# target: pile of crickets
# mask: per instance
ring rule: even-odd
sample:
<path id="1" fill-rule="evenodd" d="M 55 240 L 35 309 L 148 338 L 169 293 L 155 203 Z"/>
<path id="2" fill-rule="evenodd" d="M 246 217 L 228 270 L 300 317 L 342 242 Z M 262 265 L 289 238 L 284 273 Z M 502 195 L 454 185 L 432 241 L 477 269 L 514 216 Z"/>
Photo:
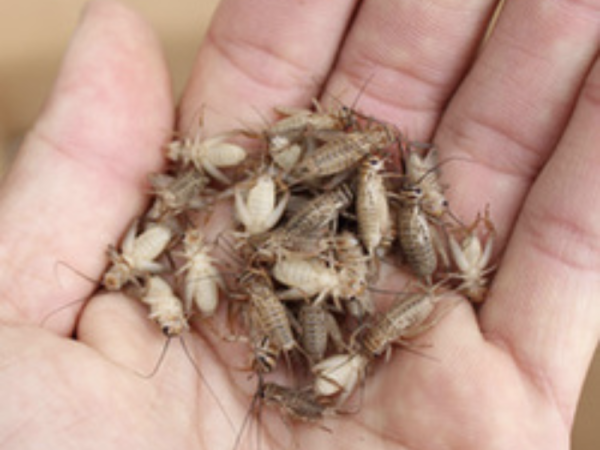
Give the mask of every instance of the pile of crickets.
<path id="1" fill-rule="evenodd" d="M 258 374 L 259 386 L 255 399 L 277 407 L 293 419 L 313 421 L 340 407 L 374 367 L 374 360 L 389 353 L 392 345 L 410 345 L 411 340 L 432 327 L 441 318 L 440 305 L 455 292 L 478 304 L 485 299 L 494 230 L 486 211 L 465 225 L 450 212 L 439 177 L 440 167 L 435 146 L 408 141 L 394 126 L 345 107 L 324 111 L 317 103 L 312 110 L 276 109 L 279 120 L 262 130 L 230 132 L 202 140 L 199 136 L 173 141 L 167 147 L 168 171 L 150 176 L 153 198 L 148 213 L 134 221 L 119 248 L 109 247 L 110 265 L 101 282 L 107 290 L 122 290 L 149 306 L 150 316 L 170 338 L 188 330 L 191 316 L 214 321 L 220 306 L 228 311 L 230 335 L 244 338 L 253 371 Z M 398 279 L 399 273 L 412 274 L 413 282 L 397 283 L 395 290 L 377 288 L 384 272 Z M 290 385 L 265 381 L 273 371 L 294 373 Z M 221 225 L 221 231 L 210 239 L 203 231 L 211 221 Z M 226 215 L 215 216 L 226 208 L 233 209 L 233 221 Z"/>

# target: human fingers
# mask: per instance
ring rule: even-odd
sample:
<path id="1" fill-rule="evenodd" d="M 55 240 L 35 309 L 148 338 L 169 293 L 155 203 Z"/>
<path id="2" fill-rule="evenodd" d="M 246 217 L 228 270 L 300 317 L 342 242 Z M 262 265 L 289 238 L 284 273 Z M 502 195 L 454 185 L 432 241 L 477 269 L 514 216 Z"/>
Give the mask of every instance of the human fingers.
<path id="1" fill-rule="evenodd" d="M 344 100 L 351 103 L 356 99 L 360 110 L 395 124 L 411 139 L 428 140 L 446 104 L 472 61 L 496 3 L 492 0 L 463 1 L 459 0 L 430 1 L 412 0 L 399 2 L 393 1 L 362 2 L 356 18 L 340 51 L 340 56 L 327 85 L 327 91 L 334 96 L 345 91 Z"/>
<path id="2" fill-rule="evenodd" d="M 448 194 L 453 210 L 466 220 L 471 220 L 486 204 L 490 205 L 492 218 L 498 230 L 498 244 L 503 243 L 510 231 L 523 199 L 541 167 L 550 155 L 568 120 L 582 84 L 598 51 L 600 39 L 600 10 L 589 2 L 549 2 L 538 0 L 523 2 L 508 0 L 505 5 L 496 26 L 488 41 L 452 100 L 435 134 L 434 140 L 446 160 L 457 160 L 444 166 L 444 177 L 450 187 Z"/>
<path id="3" fill-rule="evenodd" d="M 600 337 L 600 305 L 598 301 L 600 264 L 600 206 L 597 194 L 600 188 L 600 155 L 597 147 L 600 140 L 600 62 L 598 58 L 578 98 L 573 115 L 553 155 L 536 180 L 524 203 L 492 287 L 490 297 L 481 314 L 481 328 L 488 338 L 509 352 L 533 386 L 553 401 L 561 413 L 566 426 L 571 427 L 578 396 L 589 364 Z"/>
<path id="4" fill-rule="evenodd" d="M 14 166 L 4 181 L 0 194 L 0 259 L 5 264 L 0 276 L 0 317 L 3 322 L 39 324 L 43 316 L 69 301 L 89 294 L 94 286 L 68 270 L 58 270 L 61 262 L 92 277 L 98 276 L 106 262 L 104 254 L 107 244 L 116 242 L 133 215 L 145 202 L 144 190 L 146 174 L 160 167 L 160 148 L 172 127 L 172 105 L 168 75 L 154 35 L 138 16 L 113 1 L 94 1 L 89 5 L 67 53 L 55 86 L 39 119 L 27 137 Z M 77 307 L 55 316 L 48 324 L 62 333 L 71 334 Z"/>
<path id="5" fill-rule="evenodd" d="M 305 106 L 320 92 L 322 80 L 327 76 L 357 1 L 349 0 L 294 2 L 280 2 L 273 0 L 247 2 L 240 0 L 223 0 L 216 12 L 208 33 L 200 50 L 180 107 L 180 130 L 188 130 L 203 105 L 215 114 L 207 114 L 206 125 L 210 130 L 236 129 L 240 124 L 260 122 L 260 115 L 268 116 L 275 105 L 296 106 Z"/>
<path id="6" fill-rule="evenodd" d="M 579 224 L 579 215 L 572 216 L 568 207 L 555 204 L 554 192 L 543 201 L 543 196 L 556 189 L 560 165 L 575 170 L 572 163 L 565 165 L 557 161 L 588 152 L 584 137 L 579 138 L 578 149 L 566 143 L 583 130 L 589 94 L 580 97 L 576 115 L 569 123 L 568 137 L 560 138 L 571 116 L 577 95 L 597 54 L 599 40 L 598 11 L 584 3 L 508 2 L 493 33 L 474 66 L 450 104 L 434 138 L 445 158 L 467 159 L 474 162 L 447 164 L 444 169 L 445 177 L 451 187 L 448 193 L 454 210 L 462 217 L 471 217 L 488 202 L 499 233 L 498 244 L 502 246 L 509 235 L 526 196 L 540 169 L 551 155 L 560 137 L 559 151 L 544 170 L 527 201 L 488 301 L 481 314 L 481 327 L 487 337 L 506 346 L 537 387 L 557 404 L 568 426 L 571 422 L 575 403 L 591 353 L 597 342 L 595 326 L 590 323 L 593 309 L 587 297 L 593 289 L 586 277 L 569 265 L 568 259 L 557 258 L 554 267 L 532 248 L 544 249 L 547 254 L 556 253 L 560 241 L 550 242 L 546 236 L 554 235 L 567 242 L 568 228 L 552 225 L 559 220 L 545 220 L 540 211 L 546 211 L 550 217 L 564 219 L 563 224 Z M 554 372 L 559 347 L 573 364 L 561 365 L 569 374 Z M 562 196 L 574 200 L 578 194 L 563 185 Z M 577 306 L 571 308 L 565 302 L 566 297 L 577 298 Z M 589 78 L 586 92 L 592 91 L 596 75 Z M 579 189 L 589 189 L 591 184 L 580 180 Z M 576 229 L 584 233 L 594 229 L 584 225 Z M 574 173 L 564 170 L 559 174 L 566 179 Z M 576 248 L 579 232 L 571 234 Z M 561 344 L 552 348 L 554 338 Z M 570 352 L 566 352 L 566 344 L 572 345 Z"/>

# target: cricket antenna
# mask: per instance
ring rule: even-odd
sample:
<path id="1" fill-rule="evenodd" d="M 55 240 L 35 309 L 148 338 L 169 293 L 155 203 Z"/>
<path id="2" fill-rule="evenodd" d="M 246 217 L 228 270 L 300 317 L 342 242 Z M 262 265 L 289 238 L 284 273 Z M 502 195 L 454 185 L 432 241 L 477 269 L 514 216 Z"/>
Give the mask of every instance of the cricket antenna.
<path id="1" fill-rule="evenodd" d="M 358 92 L 355 97 L 350 106 L 346 106 L 340 99 L 340 95 L 336 95 L 332 93 L 326 93 L 326 95 L 339 105 L 341 113 L 341 117 L 347 122 L 347 128 L 350 128 L 357 123 L 353 120 L 353 116 L 357 116 L 365 120 L 370 121 L 373 119 L 359 112 L 355 109 L 359 101 L 366 90 L 366 89 L 374 77 L 376 72 L 374 72 L 367 77 L 360 87 Z"/>
<path id="2" fill-rule="evenodd" d="M 420 351 L 415 348 L 418 347 L 414 344 L 411 345 L 406 342 L 398 344 L 397 345 L 403 350 L 407 352 L 408 353 L 421 357 L 433 362 L 437 363 L 441 363 L 441 359 L 434 357 L 436 356 L 429 355 L 424 352 Z"/>
<path id="3" fill-rule="evenodd" d="M 167 340 L 163 346 L 161 352 L 157 361 L 155 365 L 151 371 L 147 374 L 142 374 L 136 371 L 136 374 L 142 378 L 146 379 L 150 379 L 154 377 L 157 373 L 165 358 L 173 336 L 167 336 Z"/>
<path id="4" fill-rule="evenodd" d="M 444 159 L 428 169 L 416 180 L 414 184 L 420 184 L 426 177 L 439 170 L 443 166 L 451 162 L 461 161 L 471 163 L 476 163 L 476 161 L 472 159 L 467 158 L 458 156 L 450 157 Z M 435 144 L 431 146 L 431 150 L 433 151 L 437 150 Z M 409 143 L 409 146 L 414 146 L 413 143 Z M 402 150 L 403 154 L 407 150 Z"/>
<path id="5" fill-rule="evenodd" d="M 238 432 L 232 450 L 237 450 L 241 442 L 244 431 L 248 425 L 257 406 L 257 401 L 259 410 L 258 415 L 260 415 L 260 409 L 261 403 L 259 402 L 260 398 L 263 394 L 264 386 L 264 382 L 262 376 L 262 374 L 258 373 L 258 382 L 257 389 L 255 393 L 252 398 L 250 405 Z M 257 434 L 261 431 L 257 430 Z"/>
<path id="6" fill-rule="evenodd" d="M 197 363 L 191 354 L 189 349 L 183 336 L 179 337 L 181 346 L 188 359 L 201 380 L 204 386 L 206 386 L 207 390 L 221 411 L 223 415 L 227 421 L 231 429 L 235 432 L 235 427 L 231 419 L 227 413 L 223 404 L 219 398 L 217 394 L 213 389 L 204 375 L 200 369 Z"/>
<path id="7" fill-rule="evenodd" d="M 80 303 L 84 303 L 101 289 L 102 285 L 95 279 L 78 270 L 69 264 L 63 261 L 57 261 L 54 268 L 55 277 L 59 280 L 59 284 L 62 285 L 58 271 L 59 267 L 64 267 L 68 269 L 85 280 L 88 281 L 94 285 L 94 289 L 90 293 L 75 300 L 70 301 L 45 315 L 40 322 L 40 326 L 44 327 L 49 320 L 55 315 Z"/>
<path id="8" fill-rule="evenodd" d="M 358 102 L 375 76 L 375 72 L 373 72 L 367 77 L 361 86 L 356 96 L 356 97 L 350 107 L 350 111 L 355 111 L 356 105 L 357 107 Z"/>
<path id="9" fill-rule="evenodd" d="M 60 284 L 60 277 L 58 271 L 60 267 L 66 268 L 77 275 L 93 284 L 94 285 L 98 285 L 98 280 L 95 279 L 72 266 L 68 263 L 64 261 L 60 260 L 55 263 L 54 268 L 54 273 Z"/>
<path id="10" fill-rule="evenodd" d="M 77 304 L 84 303 L 100 289 L 98 286 L 91 294 L 85 296 L 75 300 L 69 302 L 50 312 L 43 317 L 40 323 L 40 327 L 44 328 L 48 321 L 57 314 L 67 309 L 72 307 Z"/>

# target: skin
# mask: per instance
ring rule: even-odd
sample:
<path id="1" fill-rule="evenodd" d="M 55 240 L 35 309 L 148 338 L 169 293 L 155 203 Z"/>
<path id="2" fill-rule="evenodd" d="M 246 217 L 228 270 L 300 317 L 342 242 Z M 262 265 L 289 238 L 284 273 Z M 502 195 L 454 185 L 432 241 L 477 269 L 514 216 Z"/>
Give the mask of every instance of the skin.
<path id="1" fill-rule="evenodd" d="M 0 190 L 0 399 L 0 446 L 4 449 L 231 448 L 247 409 L 249 384 L 242 386 L 227 357 L 236 350 L 216 350 L 200 329 L 186 336 L 186 344 L 234 425 L 233 430 L 176 341 L 155 376 L 143 378 L 137 372 L 150 373 L 165 341 L 142 304 L 119 295 L 97 295 L 43 321 L 47 314 L 73 299 L 91 295 L 92 285 L 60 265 L 61 261 L 99 279 L 105 264 L 106 245 L 117 242 L 134 216 L 144 211 L 147 172 L 160 170 L 163 147 L 173 128 L 189 129 L 202 103 L 218 113 L 206 119 L 213 133 L 256 120 L 256 109 L 266 114 L 276 105 L 305 106 L 324 89 L 350 104 L 364 87 L 358 103 L 361 111 L 398 124 L 412 139 L 437 142 L 441 158 L 467 158 L 443 167 L 453 211 L 468 222 L 488 203 L 499 234 L 497 251 L 502 257 L 487 303 L 476 313 L 464 300 L 416 343 L 428 343 L 427 358 L 401 351 L 367 381 L 360 413 L 326 420 L 327 431 L 304 424 L 287 427 L 270 412 L 262 416 L 269 430 L 261 437 L 260 448 L 287 448 L 294 440 L 303 448 L 476 449 L 567 449 L 579 394 L 600 332 L 600 200 L 597 194 L 600 188 L 600 64 L 598 60 L 600 11 L 593 1 L 508 0 L 489 41 L 476 53 L 495 3 L 483 0 L 353 2 L 349 0 L 295 2 L 223 0 L 201 49 L 180 107 L 180 124 L 175 124 L 167 70 L 153 33 L 135 13 L 112 1 L 94 1 L 88 6 L 70 46 L 53 91 Z M 239 448 L 256 446 L 255 430 L 248 427 Z"/>

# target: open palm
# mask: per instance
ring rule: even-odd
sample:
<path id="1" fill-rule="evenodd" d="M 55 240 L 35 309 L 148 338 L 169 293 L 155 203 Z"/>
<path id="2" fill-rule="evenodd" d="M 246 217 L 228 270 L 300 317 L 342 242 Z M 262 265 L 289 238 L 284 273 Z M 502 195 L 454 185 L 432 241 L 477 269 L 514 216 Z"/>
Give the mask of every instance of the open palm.
<path id="1" fill-rule="evenodd" d="M 259 444 L 265 448 L 291 447 L 296 442 L 307 448 L 490 449 L 566 449 L 583 379 L 600 332 L 600 205 L 600 152 L 600 65 L 598 61 L 600 11 L 590 2 L 508 1 L 490 40 L 477 52 L 495 1 L 405 1 L 357 2 L 349 0 L 295 2 L 223 0 L 199 56 L 180 108 L 179 129 L 188 129 L 202 104 L 211 109 L 210 128 L 214 132 L 252 122 L 275 105 L 306 105 L 324 89 L 352 101 L 369 78 L 359 103 L 362 111 L 397 124 L 411 139 L 436 141 L 442 158 L 470 159 L 443 167 L 452 209 L 467 221 L 488 203 L 499 232 L 498 250 L 503 255 L 486 305 L 477 313 L 464 301 L 421 339 L 431 344 L 428 358 L 396 351 L 386 368 L 367 378 L 360 413 L 324 420 L 328 431 L 305 424 L 288 427 L 270 412 L 262 416 L 268 430 Z M 142 304 L 120 295 L 100 295 L 41 324 L 45 314 L 92 291 L 90 283 L 67 271 L 57 274 L 57 262 L 63 261 L 85 273 L 99 275 L 104 270 L 106 244 L 115 243 L 132 218 L 145 208 L 146 175 L 161 168 L 163 146 L 175 125 L 168 75 L 154 36 L 136 15 L 111 1 L 93 1 L 88 8 L 67 55 L 53 93 L 0 191 L 0 368 L 0 444 L 4 449 L 231 448 L 248 407 L 252 383 L 231 366 L 244 361 L 236 344 L 217 351 L 199 328 L 184 337 L 202 372 L 202 380 L 174 340 L 158 373 L 149 379 L 139 375 L 151 371 L 165 341 Z M 239 448 L 255 446 L 254 434 L 246 430 Z"/>

